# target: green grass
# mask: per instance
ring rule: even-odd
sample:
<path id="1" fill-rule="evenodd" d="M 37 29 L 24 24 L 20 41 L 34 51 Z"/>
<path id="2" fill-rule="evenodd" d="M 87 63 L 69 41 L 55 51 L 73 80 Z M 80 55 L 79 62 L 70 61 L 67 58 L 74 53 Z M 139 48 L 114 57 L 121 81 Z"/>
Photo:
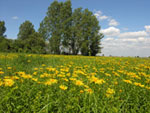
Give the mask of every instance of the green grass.
<path id="1" fill-rule="evenodd" d="M 126 113 L 130 112 L 135 113 L 149 113 L 150 103 L 150 59 L 146 58 L 116 57 L 95 57 L 75 56 L 53 55 L 41 55 L 19 54 L 14 54 L 0 53 L 0 113 L 47 113 L 56 112 L 60 113 L 65 112 L 69 113 L 73 112 L 78 113 Z M 60 88 L 61 84 L 67 87 L 66 91 Z M 128 83 L 123 80 L 128 80 L 133 83 Z M 26 74 L 21 74 L 20 72 L 24 72 Z M 56 79 L 56 83 L 52 82 Z M 9 66 L 12 69 L 8 69 Z"/>

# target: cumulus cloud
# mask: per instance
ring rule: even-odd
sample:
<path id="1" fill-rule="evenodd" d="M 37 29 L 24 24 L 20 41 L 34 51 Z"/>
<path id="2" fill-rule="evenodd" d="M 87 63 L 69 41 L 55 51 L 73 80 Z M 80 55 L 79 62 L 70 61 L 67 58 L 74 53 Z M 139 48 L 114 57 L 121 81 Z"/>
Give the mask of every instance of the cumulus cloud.
<path id="1" fill-rule="evenodd" d="M 149 26 L 145 26 L 145 32 L 144 30 L 142 31 L 126 32 L 122 33 L 121 30 L 115 27 L 109 27 L 105 29 L 102 29 L 100 32 L 104 34 L 105 37 L 103 39 L 101 43 L 102 43 L 103 50 L 102 48 L 102 54 L 109 56 L 109 55 L 118 56 L 138 56 L 145 57 L 150 56 L 150 36 L 148 35 L 149 31 Z"/>
<path id="2" fill-rule="evenodd" d="M 12 19 L 14 20 L 18 20 L 20 18 L 17 16 L 13 16 Z"/>
<path id="3" fill-rule="evenodd" d="M 101 11 L 97 11 L 93 14 L 97 17 L 98 20 L 104 20 L 108 19 L 108 16 L 104 15 L 103 16 Z"/>
<path id="4" fill-rule="evenodd" d="M 118 36 L 120 37 L 123 38 L 133 38 L 140 37 L 144 37 L 148 36 L 147 32 L 145 31 L 139 31 L 135 32 L 128 32 L 122 33 Z"/>
<path id="5" fill-rule="evenodd" d="M 115 19 L 111 19 L 109 22 L 109 26 L 118 26 L 119 25 L 119 21 L 118 23 Z"/>
<path id="6" fill-rule="evenodd" d="M 150 25 L 145 25 L 147 26 L 144 26 L 146 30 L 146 32 L 150 34 Z"/>
<path id="7" fill-rule="evenodd" d="M 104 34 L 106 36 L 118 36 L 120 33 L 120 29 L 114 27 L 110 27 L 106 29 L 102 29 L 100 32 Z"/>
<path id="8" fill-rule="evenodd" d="M 104 16 L 100 16 L 99 19 L 102 20 L 108 19 L 108 16 L 102 15 Z"/>
<path id="9" fill-rule="evenodd" d="M 144 56 L 142 57 L 146 56 L 150 56 L 150 38 L 140 37 L 136 39 L 134 38 L 135 39 L 127 38 L 128 39 L 122 38 L 106 38 L 103 40 L 102 41 L 102 45 L 104 48 L 102 50 L 102 54 L 109 56 L 109 55 L 118 56 Z"/>

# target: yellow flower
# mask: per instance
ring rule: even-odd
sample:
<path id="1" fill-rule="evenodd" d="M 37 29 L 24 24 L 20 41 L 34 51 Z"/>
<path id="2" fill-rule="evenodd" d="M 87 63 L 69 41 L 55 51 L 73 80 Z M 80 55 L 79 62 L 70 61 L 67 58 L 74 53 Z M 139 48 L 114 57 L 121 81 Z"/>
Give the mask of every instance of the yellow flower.
<path id="1" fill-rule="evenodd" d="M 75 84 L 79 86 L 83 86 L 84 84 L 81 80 L 77 80 L 76 79 Z"/>
<path id="2" fill-rule="evenodd" d="M 34 68 L 35 71 L 39 70 L 37 69 L 39 68 Z"/>
<path id="3" fill-rule="evenodd" d="M 13 85 L 14 83 L 15 82 L 11 79 L 4 79 L 4 84 L 3 82 L 4 86 L 9 86 L 9 87 Z"/>
<path id="4" fill-rule="evenodd" d="M 102 84 L 106 82 L 102 79 L 99 79 L 94 76 L 93 75 L 90 79 L 90 81 L 95 83 L 96 84 Z"/>
<path id="5" fill-rule="evenodd" d="M 21 77 L 27 79 L 31 78 L 33 77 L 29 74 L 25 75 L 21 75 Z"/>
<path id="6" fill-rule="evenodd" d="M 0 74 L 4 74 L 4 72 L 2 71 L 0 71 Z"/>
<path id="7" fill-rule="evenodd" d="M 141 87 L 143 87 L 145 86 L 140 83 L 134 82 L 134 85 Z"/>
<path id="8" fill-rule="evenodd" d="M 86 89 L 84 90 L 90 94 L 94 93 L 93 92 L 91 88 Z"/>
<path id="9" fill-rule="evenodd" d="M 32 80 L 37 82 L 38 79 L 36 78 L 32 78 Z"/>
<path id="10" fill-rule="evenodd" d="M 144 87 L 149 90 L 150 90 L 150 87 L 146 86 Z"/>
<path id="11" fill-rule="evenodd" d="M 114 89 L 108 88 L 106 91 L 106 95 L 108 98 L 113 96 L 114 93 L 115 95 L 115 93 Z"/>
<path id="12" fill-rule="evenodd" d="M 132 84 L 132 81 L 130 80 L 122 80 L 127 83 Z"/>
<path id="13" fill-rule="evenodd" d="M 106 92 L 108 94 L 114 94 L 116 92 L 112 89 L 108 88 Z"/>
<path id="14" fill-rule="evenodd" d="M 41 65 L 44 67 L 47 65 L 43 64 Z"/>
<path id="15" fill-rule="evenodd" d="M 77 79 L 75 78 L 69 78 L 69 80 L 74 81 Z"/>
<path id="16" fill-rule="evenodd" d="M 54 84 L 58 82 L 58 80 L 54 79 L 50 79 L 43 84 L 47 85 L 51 85 Z"/>
<path id="17" fill-rule="evenodd" d="M 11 79 L 14 80 L 18 80 L 20 78 L 16 76 L 12 76 Z"/>
<path id="18" fill-rule="evenodd" d="M 81 90 L 80 89 L 80 93 L 83 93 L 85 91 Z"/>
<path id="19" fill-rule="evenodd" d="M 66 78 L 61 79 L 67 82 L 70 81 Z"/>
<path id="20" fill-rule="evenodd" d="M 59 88 L 63 90 L 66 90 L 68 87 L 64 85 L 60 85 Z"/>
<path id="21" fill-rule="evenodd" d="M 34 72 L 33 75 L 37 75 L 37 72 Z"/>
<path id="22" fill-rule="evenodd" d="M 0 79 L 0 87 L 1 85 L 2 87 L 3 83 Z"/>
<path id="23" fill-rule="evenodd" d="M 105 73 L 105 75 L 110 77 L 111 75 L 112 74 Z"/>
<path id="24" fill-rule="evenodd" d="M 11 70 L 13 68 L 11 67 L 7 67 L 8 70 Z"/>

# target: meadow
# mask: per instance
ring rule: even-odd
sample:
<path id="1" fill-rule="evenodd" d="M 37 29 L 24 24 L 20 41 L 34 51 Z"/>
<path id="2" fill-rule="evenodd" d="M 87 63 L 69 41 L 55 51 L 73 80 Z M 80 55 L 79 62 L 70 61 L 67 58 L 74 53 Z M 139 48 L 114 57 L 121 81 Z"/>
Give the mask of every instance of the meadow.
<path id="1" fill-rule="evenodd" d="M 50 55 L 23 54 L 16 54 L 0 53 L 0 113 L 52 113 L 56 112 L 61 113 L 123 113 L 150 113 L 150 58 L 143 58 L 121 57 L 103 57 L 81 56 Z"/>

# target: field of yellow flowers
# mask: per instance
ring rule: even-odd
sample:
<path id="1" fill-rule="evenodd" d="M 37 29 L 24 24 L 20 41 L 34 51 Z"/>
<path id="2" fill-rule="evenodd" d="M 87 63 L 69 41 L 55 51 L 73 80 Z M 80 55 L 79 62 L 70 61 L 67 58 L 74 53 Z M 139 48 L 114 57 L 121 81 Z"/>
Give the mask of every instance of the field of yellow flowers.
<path id="1" fill-rule="evenodd" d="M 138 113 L 146 113 L 150 112 L 150 58 L 112 57 L 95 57 L 75 56 L 53 55 L 46 55 L 24 54 L 14 54 L 0 53 L 0 113 L 46 113 L 57 112 L 62 113 L 66 112 L 71 113 L 71 112 L 82 113 L 125 113 L 129 112 Z"/>

